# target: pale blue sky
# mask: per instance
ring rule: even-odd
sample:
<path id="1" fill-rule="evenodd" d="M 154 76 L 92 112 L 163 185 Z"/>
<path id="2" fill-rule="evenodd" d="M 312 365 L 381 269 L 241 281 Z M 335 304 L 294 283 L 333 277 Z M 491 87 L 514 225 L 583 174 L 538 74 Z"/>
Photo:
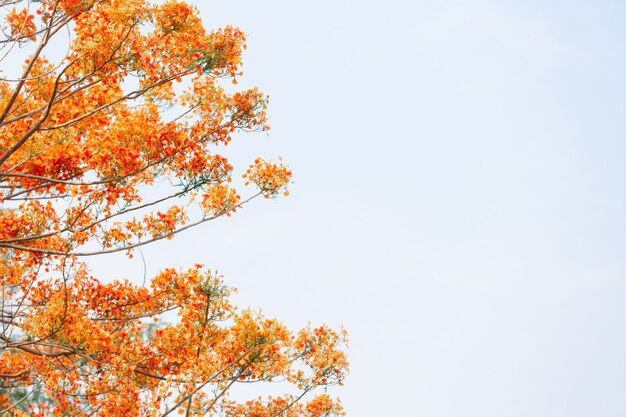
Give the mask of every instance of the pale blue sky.
<path id="1" fill-rule="evenodd" d="M 201 227 L 144 251 L 150 271 L 202 262 L 225 274 L 226 281 L 239 288 L 238 304 L 254 306 L 296 328 L 310 321 L 344 325 L 350 331 L 352 372 L 344 388 L 337 390 L 350 416 L 499 417 L 609 417 L 626 415 L 626 141 L 626 1 L 324 1 L 198 1 L 208 27 L 235 24 L 249 35 L 243 85 L 256 85 L 270 95 L 271 135 L 245 135 L 228 151 L 245 164 L 257 156 L 283 156 L 295 172 L 291 196 L 274 201 L 259 201 L 227 220 Z"/>

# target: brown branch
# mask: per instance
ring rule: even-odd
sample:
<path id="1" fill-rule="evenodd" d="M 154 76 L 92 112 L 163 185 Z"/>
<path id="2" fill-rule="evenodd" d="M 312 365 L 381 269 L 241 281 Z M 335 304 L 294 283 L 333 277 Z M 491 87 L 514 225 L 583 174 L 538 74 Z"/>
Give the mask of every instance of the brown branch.
<path id="1" fill-rule="evenodd" d="M 30 342 L 21 342 L 17 343 L 11 342 L 4 346 L 6 347 L 13 347 L 28 353 L 38 356 L 53 358 L 70 356 L 76 353 L 73 349 L 65 348 L 67 350 L 60 352 L 44 352 L 38 349 L 28 347 L 27 345 L 34 344 Z M 6 337 L 0 337 L 4 340 L 10 342 Z M 59 346 L 55 345 L 55 347 L 61 347 Z"/>
<path id="2" fill-rule="evenodd" d="M 78 229 L 79 232 L 83 232 L 101 223 L 109 220 L 115 217 L 134 211 L 146 208 L 180 196 L 186 193 L 188 191 L 186 190 L 137 206 L 122 210 L 91 223 Z M 26 242 L 56 236 L 65 232 L 76 232 L 72 227 L 67 226 L 59 230 L 38 235 L 34 235 L 16 238 L 0 240 L 0 246 L 4 243 Z M 74 224 L 82 214 L 89 207 L 85 207 L 72 223 Z"/>
<path id="3" fill-rule="evenodd" d="M 253 199 L 261 195 L 263 193 L 259 192 L 246 200 L 227 210 L 214 216 L 208 217 L 189 224 L 180 228 L 148 240 L 120 247 L 90 252 L 76 252 L 62 251 L 51 249 L 37 248 L 0 242 L 0 247 L 2 247 L 29 252 L 51 255 L 82 257 L 113 253 L 130 250 L 157 241 L 168 238 L 190 228 L 191 228 L 203 223 L 214 220 L 239 208 Z"/>
<path id="4" fill-rule="evenodd" d="M 28 374 L 30 372 L 26 370 L 25 370 L 18 373 L 8 374 L 0 374 L 0 378 L 7 379 L 16 379 L 21 378 Z"/>

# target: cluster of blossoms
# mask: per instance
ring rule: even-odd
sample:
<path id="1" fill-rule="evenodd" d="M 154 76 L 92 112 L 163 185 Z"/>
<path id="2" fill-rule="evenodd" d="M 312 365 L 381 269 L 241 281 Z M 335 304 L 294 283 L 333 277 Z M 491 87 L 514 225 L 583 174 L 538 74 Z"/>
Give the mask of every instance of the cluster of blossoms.
<path id="1" fill-rule="evenodd" d="M 288 167 L 281 163 L 276 163 L 270 162 L 257 158 L 242 177 L 246 180 L 246 185 L 253 183 L 257 186 L 266 198 L 275 196 L 282 191 L 284 195 L 288 195 L 287 186 L 291 178 L 292 173 Z"/>

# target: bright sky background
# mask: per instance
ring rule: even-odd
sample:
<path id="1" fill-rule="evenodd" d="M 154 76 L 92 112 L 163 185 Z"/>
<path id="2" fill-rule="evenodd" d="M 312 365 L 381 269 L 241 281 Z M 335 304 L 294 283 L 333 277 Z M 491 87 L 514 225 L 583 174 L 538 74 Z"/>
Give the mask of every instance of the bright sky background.
<path id="1" fill-rule="evenodd" d="M 289 198 L 254 203 L 231 218 L 204 226 L 144 250 L 149 272 L 168 266 L 187 267 L 199 261 L 224 274 L 227 282 L 240 290 L 235 300 L 241 306 L 254 306 L 296 328 L 311 323 L 344 324 L 351 334 L 350 358 L 352 371 L 345 387 L 337 390 L 350 416 L 483 417 L 609 417 L 626 415 L 626 67 L 626 1 L 448 1 L 235 0 L 229 1 L 198 1 L 207 26 L 237 25 L 249 35 L 242 85 L 256 85 L 270 96 L 271 135 L 243 135 L 228 151 L 246 165 L 256 156 L 283 157 L 296 173 Z M 138 257 L 130 268 L 105 258 L 106 268 L 142 274 Z"/>

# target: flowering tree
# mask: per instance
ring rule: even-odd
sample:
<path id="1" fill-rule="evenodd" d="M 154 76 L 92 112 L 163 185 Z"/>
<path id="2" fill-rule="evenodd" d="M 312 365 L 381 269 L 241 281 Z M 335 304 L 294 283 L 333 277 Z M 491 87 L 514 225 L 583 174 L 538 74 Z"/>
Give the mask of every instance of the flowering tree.
<path id="1" fill-rule="evenodd" d="M 228 144 L 236 131 L 266 130 L 265 97 L 255 89 L 229 93 L 219 83 L 239 77 L 244 34 L 232 26 L 207 33 L 195 9 L 183 1 L 172 0 L 152 5 L 143 0 L 0 0 L 2 31 L 0 55 L 5 62 L 0 91 L 0 415 L 166 416 L 172 414 L 238 416 L 322 416 L 343 414 L 339 403 L 318 389 L 342 382 L 348 366 L 342 350 L 346 335 L 323 326 L 291 333 L 280 323 L 250 311 L 239 311 L 227 301 L 230 291 L 218 277 L 198 265 L 186 271 L 163 270 L 146 285 L 94 278 L 84 263 L 85 257 L 123 251 L 131 256 L 134 248 L 172 236 L 183 230 L 231 213 L 257 197 L 273 197 L 285 192 L 292 173 L 285 165 L 256 159 L 243 177 L 257 189 L 244 198 L 229 185 L 233 167 L 217 150 Z M 275 382 L 286 394 L 240 402 L 228 395 L 236 383 Z M 179 315 L 173 325 L 154 324 L 171 310 Z M 14 75 L 6 73 L 19 55 L 22 68 Z"/>

